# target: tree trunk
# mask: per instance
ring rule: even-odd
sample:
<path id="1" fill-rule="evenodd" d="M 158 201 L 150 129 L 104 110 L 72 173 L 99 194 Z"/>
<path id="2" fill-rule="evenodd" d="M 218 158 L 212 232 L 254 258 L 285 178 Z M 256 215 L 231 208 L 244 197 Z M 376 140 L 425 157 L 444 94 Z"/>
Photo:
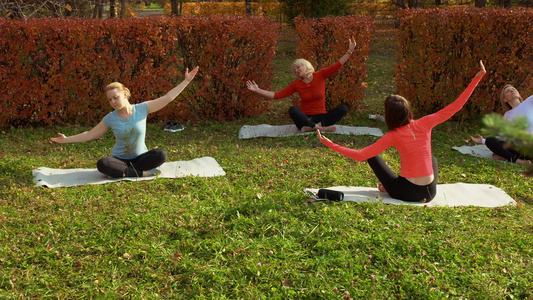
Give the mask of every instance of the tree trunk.
<path id="1" fill-rule="evenodd" d="M 485 8 L 486 4 L 486 0 L 475 0 L 475 7 L 480 8 Z"/>
<path id="2" fill-rule="evenodd" d="M 103 18 L 103 0 L 95 0 L 95 4 L 93 12 L 93 18 Z"/>
<path id="3" fill-rule="evenodd" d="M 409 9 L 410 8 L 416 8 L 420 5 L 419 4 L 418 0 L 408 0 Z"/>
<path id="4" fill-rule="evenodd" d="M 174 16 L 180 16 L 181 14 L 181 1 L 179 0 L 171 0 L 171 15 Z"/>
<path id="5" fill-rule="evenodd" d="M 126 12 L 126 0 L 121 0 L 120 4 L 121 2 L 120 18 L 125 18 Z"/>
<path id="6" fill-rule="evenodd" d="M 116 0 L 109 0 L 110 5 L 109 6 L 109 19 L 110 17 L 112 19 L 117 18 L 117 11 Z"/>
<path id="7" fill-rule="evenodd" d="M 248 16 L 252 16 L 252 9 L 251 0 L 245 0 L 246 11 L 246 15 Z"/>
<path id="8" fill-rule="evenodd" d="M 508 8 L 511 7 L 511 0 L 503 0 L 503 6 L 504 8 Z"/>

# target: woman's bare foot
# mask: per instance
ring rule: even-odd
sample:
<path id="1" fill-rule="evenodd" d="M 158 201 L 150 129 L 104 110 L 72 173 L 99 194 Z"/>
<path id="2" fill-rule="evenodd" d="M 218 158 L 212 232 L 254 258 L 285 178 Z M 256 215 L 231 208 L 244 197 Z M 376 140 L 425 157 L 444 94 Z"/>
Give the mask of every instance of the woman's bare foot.
<path id="1" fill-rule="evenodd" d="M 336 132 L 337 128 L 333 125 L 327 126 L 322 126 L 321 123 L 319 123 L 315 125 L 315 128 L 320 130 L 322 132 Z"/>
<path id="2" fill-rule="evenodd" d="M 382 183 L 378 183 L 378 189 L 380 192 L 387 193 L 387 192 Z"/>
<path id="3" fill-rule="evenodd" d="M 308 126 L 304 126 L 301 128 L 301 132 L 303 133 L 315 131 L 315 129 Z"/>
<path id="4" fill-rule="evenodd" d="M 508 161 L 508 160 L 496 154 L 492 154 L 493 159 L 495 160 Z"/>
<path id="5" fill-rule="evenodd" d="M 531 160 L 517 159 L 516 162 L 517 164 L 531 166 L 532 164 Z"/>

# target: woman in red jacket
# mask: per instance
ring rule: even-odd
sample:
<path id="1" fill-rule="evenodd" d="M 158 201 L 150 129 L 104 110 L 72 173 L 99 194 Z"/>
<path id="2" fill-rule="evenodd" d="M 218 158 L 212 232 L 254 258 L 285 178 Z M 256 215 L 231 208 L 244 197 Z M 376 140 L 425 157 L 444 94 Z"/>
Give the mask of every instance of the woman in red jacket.
<path id="1" fill-rule="evenodd" d="M 352 37 L 349 41 L 349 49 L 336 63 L 328 67 L 322 69 L 316 72 L 310 62 L 304 59 L 297 59 L 292 64 L 292 68 L 297 79 L 291 83 L 285 88 L 278 92 L 267 91 L 259 88 L 255 81 L 248 80 L 246 83 L 248 89 L 271 99 L 279 99 L 287 97 L 297 92 L 301 99 L 301 104 L 300 108 L 293 106 L 289 109 L 289 113 L 298 129 L 304 132 L 309 132 L 317 129 L 327 132 L 332 132 L 336 131 L 335 123 L 339 121 L 347 114 L 348 110 L 347 105 L 340 105 L 328 112 L 326 111 L 325 98 L 325 93 L 326 79 L 331 76 L 346 63 L 356 46 L 355 40 Z"/>
<path id="2" fill-rule="evenodd" d="M 481 69 L 463 92 L 455 101 L 439 111 L 430 115 L 414 120 L 412 111 L 409 102 L 401 96 L 391 95 L 385 99 L 385 120 L 389 131 L 375 143 L 361 150 L 355 150 L 339 146 L 321 135 L 318 130 L 318 135 L 321 142 L 330 148 L 342 154 L 359 161 L 367 160 L 376 175 L 381 183 L 380 190 L 399 200 L 417 202 L 429 202 L 435 197 L 438 177 L 438 167 L 437 162 L 431 151 L 431 136 L 432 128 L 447 120 L 462 108 L 483 76 L 486 72 L 482 62 L 480 61 Z M 389 147 L 395 147 L 400 157 L 401 163 L 400 177 L 393 172 L 379 155 Z"/>

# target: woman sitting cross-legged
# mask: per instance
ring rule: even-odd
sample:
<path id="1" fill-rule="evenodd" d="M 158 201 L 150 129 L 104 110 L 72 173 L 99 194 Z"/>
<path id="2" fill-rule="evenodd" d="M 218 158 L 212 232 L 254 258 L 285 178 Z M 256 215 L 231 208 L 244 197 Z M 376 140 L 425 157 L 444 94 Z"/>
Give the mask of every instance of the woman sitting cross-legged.
<path id="1" fill-rule="evenodd" d="M 116 142 L 111 153 L 111 157 L 104 157 L 97 162 L 97 168 L 101 173 L 115 178 L 128 177 L 143 177 L 152 175 L 148 171 L 162 165 L 166 160 L 167 154 L 164 150 L 158 149 L 148 150 L 145 144 L 146 122 L 147 115 L 163 108 L 177 97 L 193 79 L 198 71 L 198 66 L 190 72 L 186 69 L 184 80 L 162 97 L 152 100 L 133 105 L 129 103 L 130 92 L 123 84 L 116 82 L 109 84 L 105 89 L 107 99 L 114 110 L 105 116 L 101 122 L 89 131 L 68 137 L 60 133 L 52 141 L 58 143 L 70 143 L 83 142 L 99 138 L 110 129 L 114 132 Z"/>
<path id="2" fill-rule="evenodd" d="M 340 153 L 358 161 L 366 160 L 378 178 L 381 184 L 380 190 L 399 200 L 415 202 L 430 202 L 436 195 L 436 188 L 438 177 L 438 168 L 437 161 L 431 152 L 431 134 L 433 127 L 449 119 L 462 108 L 483 76 L 486 72 L 481 60 L 480 62 L 481 69 L 476 75 L 468 86 L 455 101 L 439 111 L 416 120 L 413 119 L 413 114 L 409 102 L 401 96 L 391 95 L 385 99 L 385 120 L 389 131 L 375 143 L 361 150 L 350 149 L 336 144 L 321 135 L 319 130 L 318 135 L 321 142 L 330 148 Z M 400 176 L 396 175 L 387 165 L 383 159 L 377 155 L 390 147 L 396 147 L 401 161 L 401 169 Z"/>
<path id="3" fill-rule="evenodd" d="M 346 63 L 356 46 L 355 40 L 349 38 L 349 49 L 336 63 L 328 67 L 322 69 L 316 72 L 310 62 L 304 59 L 297 59 L 292 64 L 292 68 L 297 79 L 289 84 L 287 87 L 278 92 L 267 91 L 259 88 L 255 81 L 246 81 L 247 89 L 271 99 L 279 99 L 287 97 L 297 92 L 301 99 L 301 104 L 299 108 L 295 106 L 290 107 L 289 113 L 297 128 L 303 132 L 309 132 L 318 129 L 322 131 L 331 132 L 337 131 L 334 124 L 341 120 L 348 112 L 348 107 L 345 105 L 340 105 L 330 111 L 326 111 L 325 96 L 326 79 L 333 75 Z"/>
<path id="4" fill-rule="evenodd" d="M 531 96 L 522 102 L 522 98 L 518 90 L 511 85 L 505 85 L 500 94 L 500 100 L 506 111 L 504 115 L 504 118 L 511 120 L 519 116 L 526 116 L 529 126 L 527 130 L 533 134 L 533 96 Z M 494 153 L 493 156 L 495 159 L 509 161 L 518 164 L 527 165 L 531 165 L 533 158 L 525 155 L 514 149 L 503 140 L 496 137 L 491 137 L 485 138 L 478 134 L 477 137 L 470 137 L 470 139 L 479 144 L 484 144 Z"/>

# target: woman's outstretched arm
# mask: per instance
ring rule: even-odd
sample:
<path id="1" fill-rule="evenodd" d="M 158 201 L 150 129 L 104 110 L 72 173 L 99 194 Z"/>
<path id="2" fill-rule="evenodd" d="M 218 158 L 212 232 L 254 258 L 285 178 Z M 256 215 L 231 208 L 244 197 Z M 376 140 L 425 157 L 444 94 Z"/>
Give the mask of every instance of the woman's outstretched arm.
<path id="1" fill-rule="evenodd" d="M 264 90 L 258 87 L 258 85 L 252 80 L 253 81 L 248 80 L 246 83 L 248 89 L 256 93 L 271 99 L 274 99 L 275 92 Z"/>
<path id="2" fill-rule="evenodd" d="M 101 122 L 89 131 L 84 132 L 73 136 L 68 137 L 62 134 L 63 133 L 58 133 L 58 137 L 52 138 L 50 140 L 57 143 L 73 143 L 89 141 L 100 137 L 108 131 L 108 127 L 105 124 L 103 120 Z"/>
<path id="3" fill-rule="evenodd" d="M 447 120 L 460 110 L 461 110 L 464 105 L 470 97 L 476 87 L 486 72 L 485 68 L 481 60 L 480 65 L 481 69 L 475 76 L 467 87 L 459 96 L 456 100 L 442 109 L 437 112 L 420 119 L 425 119 L 431 126 L 435 126 Z"/>
<path id="4" fill-rule="evenodd" d="M 153 100 L 147 101 L 148 113 L 152 113 L 157 111 L 163 108 L 176 98 L 194 78 L 198 71 L 199 67 L 197 65 L 190 73 L 188 68 L 186 69 L 185 74 L 185 79 L 177 86 L 168 92 L 163 96 L 159 98 Z"/>
<path id="5" fill-rule="evenodd" d="M 349 47 L 347 51 L 339 60 L 339 62 L 343 65 L 344 65 L 354 51 L 356 46 L 356 43 L 354 38 L 353 37 L 349 39 Z"/>

